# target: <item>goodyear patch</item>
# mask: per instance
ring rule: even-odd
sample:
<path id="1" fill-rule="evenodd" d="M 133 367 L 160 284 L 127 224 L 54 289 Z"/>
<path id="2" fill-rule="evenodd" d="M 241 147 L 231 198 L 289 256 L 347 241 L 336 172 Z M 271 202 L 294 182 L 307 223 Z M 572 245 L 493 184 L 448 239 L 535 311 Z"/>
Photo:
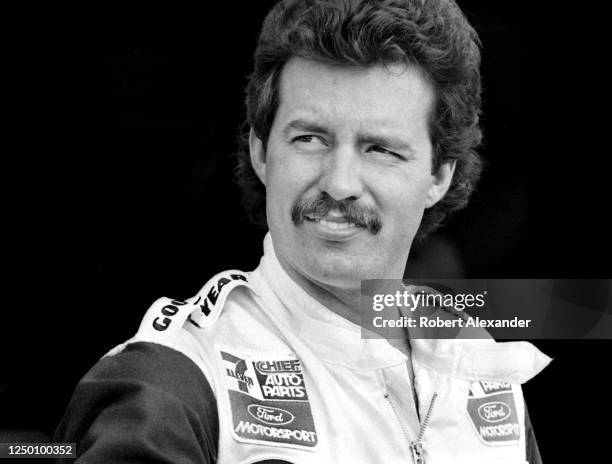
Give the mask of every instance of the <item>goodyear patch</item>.
<path id="1" fill-rule="evenodd" d="M 494 446 L 518 444 L 520 436 L 520 428 L 513 390 L 511 384 L 503 382 L 478 381 L 471 382 L 467 405 L 467 412 L 478 437 L 487 445 Z"/>
<path id="2" fill-rule="evenodd" d="M 287 357 L 277 358 L 254 359 L 221 350 L 220 354 L 223 365 L 230 403 L 234 438 L 240 442 L 267 444 L 305 449 L 313 449 L 318 441 L 302 367 L 300 360 Z"/>
<path id="3" fill-rule="evenodd" d="M 191 322 L 201 328 L 206 327 L 210 327 L 215 324 L 219 317 L 225 302 L 228 296 L 233 289 L 240 286 L 245 286 L 252 289 L 246 274 L 240 271 L 230 270 L 218 274 L 205 285 L 196 296 L 191 299 L 190 304 L 199 307 L 200 311 L 192 313 L 190 317 Z"/>

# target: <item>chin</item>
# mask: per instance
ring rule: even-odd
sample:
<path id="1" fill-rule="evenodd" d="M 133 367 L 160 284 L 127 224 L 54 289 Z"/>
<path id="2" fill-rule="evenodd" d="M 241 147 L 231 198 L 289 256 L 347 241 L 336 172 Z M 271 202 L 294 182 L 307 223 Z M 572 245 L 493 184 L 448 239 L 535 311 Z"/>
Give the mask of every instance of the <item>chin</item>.
<path id="1" fill-rule="evenodd" d="M 327 255 L 320 261 L 311 264 L 308 274 L 315 280 L 323 284 L 343 288 L 355 288 L 360 287 L 361 281 L 372 277 L 368 273 L 364 273 L 364 266 L 362 260 L 353 260 L 344 258 L 332 257 Z"/>

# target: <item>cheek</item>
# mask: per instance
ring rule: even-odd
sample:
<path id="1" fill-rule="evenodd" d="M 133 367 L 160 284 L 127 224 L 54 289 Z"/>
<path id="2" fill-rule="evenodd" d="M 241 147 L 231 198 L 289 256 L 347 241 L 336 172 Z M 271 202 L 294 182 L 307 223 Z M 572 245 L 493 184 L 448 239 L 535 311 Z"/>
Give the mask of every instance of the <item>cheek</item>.
<path id="1" fill-rule="evenodd" d="M 267 168 L 267 205 L 268 213 L 272 223 L 278 227 L 285 228 L 291 221 L 291 211 L 292 207 L 298 199 L 304 195 L 306 182 L 304 178 L 304 170 L 300 170 L 296 163 L 291 162 L 290 156 L 279 156 L 275 153 L 269 157 Z"/>
<path id="2" fill-rule="evenodd" d="M 268 189 L 273 191 L 277 201 L 284 202 L 292 202 L 296 200 L 296 197 L 304 195 L 316 182 L 319 165 L 314 158 L 305 158 L 287 153 L 283 153 L 281 157 L 278 152 L 269 158 L 268 164 L 267 175 Z"/>
<path id="3" fill-rule="evenodd" d="M 269 193 L 272 193 L 277 200 L 281 197 L 283 193 L 291 187 L 289 180 L 293 174 L 291 170 L 292 168 L 290 164 L 284 161 L 281 157 L 274 153 L 268 158 L 267 171 L 267 180 L 268 184 L 267 186 Z"/>
<path id="4" fill-rule="evenodd" d="M 379 198 L 383 212 L 388 212 L 394 215 L 399 222 L 411 222 L 416 219 L 418 220 L 425 207 L 429 189 L 431 185 L 431 179 L 426 176 L 407 173 L 402 173 L 401 175 L 391 176 L 387 175 L 385 179 L 379 179 L 377 183 L 378 191 L 375 195 Z"/>

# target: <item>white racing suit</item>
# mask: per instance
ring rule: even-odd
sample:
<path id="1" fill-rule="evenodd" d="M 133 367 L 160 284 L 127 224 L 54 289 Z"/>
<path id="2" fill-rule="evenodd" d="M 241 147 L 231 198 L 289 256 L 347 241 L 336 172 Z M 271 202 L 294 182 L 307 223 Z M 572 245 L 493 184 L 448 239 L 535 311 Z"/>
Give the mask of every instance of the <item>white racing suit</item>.
<path id="1" fill-rule="evenodd" d="M 221 464 L 241 464 L 267 462 L 312 463 L 458 463 L 522 464 L 540 460 L 536 444 L 529 442 L 521 385 L 544 368 L 550 359 L 526 342 L 497 343 L 492 340 L 411 340 L 411 356 L 406 356 L 384 339 L 362 339 L 360 328 L 321 305 L 297 285 L 281 268 L 268 235 L 264 243 L 265 252 L 259 267 L 253 272 L 228 271 L 218 275 L 187 303 L 163 298 L 154 303 L 145 316 L 136 336 L 114 349 L 81 381 L 56 435 L 56 440 L 77 442 L 77 452 L 83 462 L 140 462 L 136 456 L 147 462 L 217 462 Z M 411 381 L 407 363 L 412 364 L 414 386 Z"/>

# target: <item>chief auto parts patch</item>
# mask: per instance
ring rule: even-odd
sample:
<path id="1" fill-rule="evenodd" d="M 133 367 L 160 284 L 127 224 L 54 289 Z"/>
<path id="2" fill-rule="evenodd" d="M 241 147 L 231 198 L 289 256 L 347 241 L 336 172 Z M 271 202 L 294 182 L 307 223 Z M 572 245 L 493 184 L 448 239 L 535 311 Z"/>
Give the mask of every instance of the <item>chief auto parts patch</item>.
<path id="1" fill-rule="evenodd" d="M 293 447 L 303 449 L 313 449 L 318 441 L 303 372 L 301 361 L 288 356 L 276 358 L 272 356 L 255 359 L 224 350 L 220 351 L 230 403 L 234 438 L 241 442 Z"/>
<path id="2" fill-rule="evenodd" d="M 467 406 L 467 412 L 478 436 L 486 445 L 493 446 L 518 444 L 520 436 L 520 429 L 514 395 L 511 384 L 503 382 L 478 381 L 471 382 Z"/>

